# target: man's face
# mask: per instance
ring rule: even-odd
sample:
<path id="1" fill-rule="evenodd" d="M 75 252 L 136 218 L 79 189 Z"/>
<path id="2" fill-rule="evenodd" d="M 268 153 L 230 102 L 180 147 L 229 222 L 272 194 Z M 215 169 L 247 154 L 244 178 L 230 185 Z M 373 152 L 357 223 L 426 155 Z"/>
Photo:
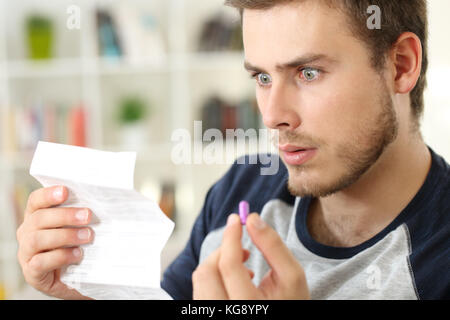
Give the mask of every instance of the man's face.
<path id="1" fill-rule="evenodd" d="M 326 196 L 347 187 L 359 179 L 378 159 L 388 145 L 396 138 L 398 126 L 396 115 L 388 88 L 383 76 L 372 68 L 368 49 L 349 32 L 345 16 L 338 10 L 329 8 L 318 1 L 306 1 L 279 5 L 267 10 L 244 10 L 243 27 L 246 67 L 256 80 L 256 94 L 259 107 L 265 124 L 268 128 L 279 129 L 280 154 L 289 171 L 289 188 L 292 194 L 299 196 L 309 195 Z M 298 148 L 307 150 L 295 152 Z"/>

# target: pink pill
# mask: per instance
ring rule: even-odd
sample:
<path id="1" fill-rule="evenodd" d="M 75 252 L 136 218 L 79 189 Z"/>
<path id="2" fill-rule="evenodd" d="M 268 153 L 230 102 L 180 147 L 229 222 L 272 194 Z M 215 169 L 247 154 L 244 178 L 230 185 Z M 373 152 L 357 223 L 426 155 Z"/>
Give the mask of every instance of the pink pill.
<path id="1" fill-rule="evenodd" d="M 247 217 L 249 213 L 249 205 L 247 201 L 241 201 L 239 204 L 239 214 L 242 226 L 246 224 Z"/>

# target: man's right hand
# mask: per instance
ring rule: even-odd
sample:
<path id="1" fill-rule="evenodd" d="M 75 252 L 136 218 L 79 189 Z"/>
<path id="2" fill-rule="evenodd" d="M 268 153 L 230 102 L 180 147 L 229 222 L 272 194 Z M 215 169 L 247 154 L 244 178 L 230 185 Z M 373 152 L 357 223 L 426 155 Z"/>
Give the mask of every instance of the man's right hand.
<path id="1" fill-rule="evenodd" d="M 81 299 L 86 298 L 77 291 L 66 286 L 60 279 L 62 267 L 80 262 L 82 258 L 82 249 L 78 246 L 91 242 L 93 238 L 93 230 L 87 226 L 92 218 L 92 212 L 85 208 L 54 208 L 65 202 L 68 196 L 67 188 L 60 186 L 37 189 L 29 196 L 27 205 L 24 215 L 24 220 L 17 230 L 17 238 L 19 246 L 17 257 L 22 269 L 25 280 L 36 289 L 48 295 L 64 299 Z"/>

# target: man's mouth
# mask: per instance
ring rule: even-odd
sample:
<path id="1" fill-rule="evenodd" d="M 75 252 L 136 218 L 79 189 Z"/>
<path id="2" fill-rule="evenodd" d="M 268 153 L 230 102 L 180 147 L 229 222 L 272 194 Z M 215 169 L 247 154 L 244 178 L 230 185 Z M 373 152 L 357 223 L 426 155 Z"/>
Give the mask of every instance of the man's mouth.
<path id="1" fill-rule="evenodd" d="M 281 146 L 280 144 L 279 149 L 283 159 L 287 164 L 292 165 L 300 165 L 305 163 L 311 159 L 317 153 L 317 149 L 309 146 L 299 146 L 286 144 Z"/>
<path id="2" fill-rule="evenodd" d="M 315 148 L 307 146 L 299 146 L 288 144 L 284 144 L 286 145 L 280 145 L 279 147 L 280 151 L 285 152 L 291 152 L 304 151 L 308 150 L 315 149 Z"/>

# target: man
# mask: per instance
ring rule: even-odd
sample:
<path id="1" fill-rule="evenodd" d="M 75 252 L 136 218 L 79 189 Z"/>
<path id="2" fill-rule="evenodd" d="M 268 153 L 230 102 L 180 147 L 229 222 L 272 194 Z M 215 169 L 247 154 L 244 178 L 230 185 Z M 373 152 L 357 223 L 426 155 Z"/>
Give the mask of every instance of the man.
<path id="1" fill-rule="evenodd" d="M 261 164 L 241 165 L 236 162 L 224 177 L 210 189 L 185 249 L 164 273 L 162 286 L 174 299 L 450 299 L 449 255 L 450 166 L 423 142 L 419 128 L 427 63 L 426 38 L 426 5 L 424 0 L 406 1 L 379 0 L 373 1 L 301 0 L 297 1 L 229 0 L 228 4 L 241 10 L 246 68 L 255 79 L 257 100 L 265 125 L 269 128 L 279 130 L 281 159 L 284 164 L 275 175 L 260 176 Z M 63 298 L 82 298 L 79 293 L 64 286 L 59 280 L 60 267 L 81 260 L 81 251 L 75 246 L 92 240 L 92 233 L 79 234 L 68 228 L 56 228 L 68 225 L 87 225 L 91 212 L 65 208 L 49 208 L 63 202 L 68 194 L 63 187 L 36 190 L 30 197 L 24 223 L 18 230 L 19 250 L 18 256 L 27 282 L 42 291 Z M 366 21 L 369 17 L 367 10 L 372 4 L 381 9 L 381 29 L 369 29 Z M 239 200 L 248 200 L 253 211 L 243 228 L 236 214 Z"/>

